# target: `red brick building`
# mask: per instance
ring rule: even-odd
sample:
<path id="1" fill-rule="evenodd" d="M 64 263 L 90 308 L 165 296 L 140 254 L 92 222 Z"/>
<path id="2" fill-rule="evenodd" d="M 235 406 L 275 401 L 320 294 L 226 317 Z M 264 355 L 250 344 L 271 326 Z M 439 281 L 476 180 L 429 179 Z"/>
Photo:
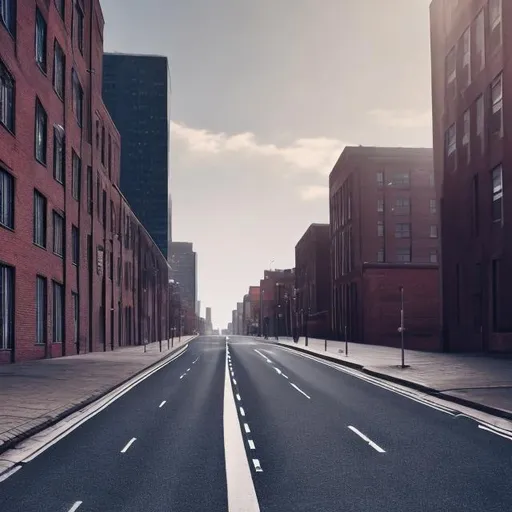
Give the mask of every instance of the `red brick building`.
<path id="1" fill-rule="evenodd" d="M 436 0 L 431 3 L 431 28 L 434 158 L 438 194 L 441 200 L 443 313 L 443 337 L 445 350 L 512 351 L 512 287 L 508 286 L 512 273 L 512 209 L 506 207 L 512 203 L 512 188 L 508 187 L 512 155 L 511 142 L 512 111 L 507 110 L 507 102 L 511 95 L 512 67 L 506 57 L 512 50 L 512 34 L 505 29 L 512 26 L 512 3 L 499 0 L 479 0 L 452 2 Z"/>
<path id="2" fill-rule="evenodd" d="M 384 288 L 404 286 L 410 303 L 409 312 L 418 311 L 413 302 L 423 299 L 414 283 L 423 281 L 426 275 L 437 280 L 439 243 L 438 236 L 438 210 L 433 176 L 432 150 L 420 148 L 381 148 L 379 147 L 346 147 L 330 175 L 330 206 L 332 297 L 332 327 L 335 339 L 343 339 L 346 326 L 349 339 L 374 344 L 395 344 L 398 332 L 391 334 L 383 324 L 371 325 L 366 312 L 385 307 L 379 294 L 365 293 L 372 286 L 373 274 L 369 269 L 374 267 L 387 276 L 381 278 L 386 284 Z M 418 334 L 422 339 L 430 337 L 432 348 L 438 348 L 439 328 L 439 315 L 426 313 L 431 320 L 429 329 L 420 321 L 422 327 L 416 333 L 412 332 L 413 319 L 408 317 L 410 346 Z M 428 298 L 430 304 L 439 304 L 439 298 L 437 294 Z M 408 269 L 397 273 L 394 267 Z M 428 290 L 434 294 L 438 288 L 433 287 Z M 404 279 L 412 285 L 407 286 Z"/>
<path id="3" fill-rule="evenodd" d="M 118 188 L 121 139 L 101 99 L 104 20 L 98 0 L 16 2 L 6 0 L 0 23 L 0 178 L 0 362 L 10 362 L 113 349 L 118 346 L 165 338 L 169 327 L 167 262 L 133 214 Z"/>
<path id="4" fill-rule="evenodd" d="M 295 277 L 296 299 L 296 309 L 304 320 L 304 326 L 309 336 L 316 338 L 327 338 L 331 336 L 330 314 L 331 302 L 330 230 L 329 224 L 311 224 L 295 247 Z"/>

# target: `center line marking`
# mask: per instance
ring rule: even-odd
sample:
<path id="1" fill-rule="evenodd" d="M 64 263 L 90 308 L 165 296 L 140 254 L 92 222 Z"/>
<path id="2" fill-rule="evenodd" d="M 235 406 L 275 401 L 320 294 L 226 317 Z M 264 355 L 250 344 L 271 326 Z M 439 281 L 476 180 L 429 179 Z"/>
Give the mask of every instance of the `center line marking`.
<path id="1" fill-rule="evenodd" d="M 255 450 L 255 444 L 253 440 L 248 440 L 248 443 L 251 450 Z"/>
<path id="2" fill-rule="evenodd" d="M 356 428 L 352 426 L 348 426 L 348 428 L 352 431 L 371 446 L 375 450 L 380 453 L 385 453 L 385 450 L 372 441 L 366 436 Z"/>
<path id="3" fill-rule="evenodd" d="M 199 357 L 197 357 L 193 362 L 192 364 L 195 364 L 199 359 Z"/>
<path id="4" fill-rule="evenodd" d="M 310 399 L 312 398 L 309 396 L 297 386 L 293 383 L 290 383 L 292 387 L 293 387 L 307 398 Z"/>
<path id="5" fill-rule="evenodd" d="M 190 368 L 188 368 L 187 371 L 188 372 L 192 369 Z"/>
<path id="6" fill-rule="evenodd" d="M 164 400 L 164 402 L 163 400 L 159 406 L 159 408 L 163 407 L 163 406 L 166 402 L 166 400 Z"/>
<path id="7" fill-rule="evenodd" d="M 121 451 L 121 453 L 126 453 L 127 451 L 130 447 L 136 440 L 136 438 L 132 438 L 125 446 Z"/>
<path id="8" fill-rule="evenodd" d="M 258 459 L 252 459 L 253 465 L 254 463 L 255 471 L 258 472 L 263 472 L 263 468 L 262 470 L 260 462 Z"/>
<path id="9" fill-rule="evenodd" d="M 241 401 L 241 397 L 237 392 L 236 397 L 238 401 Z"/>
<path id="10" fill-rule="evenodd" d="M 233 377 L 233 384 L 236 385 L 237 385 L 237 383 L 235 379 Z"/>
<path id="11" fill-rule="evenodd" d="M 286 379 L 289 379 L 288 376 L 287 376 L 283 373 L 280 374 Z"/>
<path id="12" fill-rule="evenodd" d="M 251 432 L 248 424 L 246 423 L 244 423 L 244 429 L 246 433 L 250 433 Z"/>
<path id="13" fill-rule="evenodd" d="M 74 512 L 81 506 L 83 502 L 81 501 L 76 501 L 73 505 L 69 510 L 68 512 Z"/>
<path id="14" fill-rule="evenodd" d="M 256 349 L 253 350 L 266 360 L 267 363 L 271 363 L 271 360 L 265 355 L 258 350 Z"/>
<path id="15" fill-rule="evenodd" d="M 240 414 L 243 416 L 245 416 L 245 412 L 243 408 L 242 407 L 238 408 L 240 409 Z"/>

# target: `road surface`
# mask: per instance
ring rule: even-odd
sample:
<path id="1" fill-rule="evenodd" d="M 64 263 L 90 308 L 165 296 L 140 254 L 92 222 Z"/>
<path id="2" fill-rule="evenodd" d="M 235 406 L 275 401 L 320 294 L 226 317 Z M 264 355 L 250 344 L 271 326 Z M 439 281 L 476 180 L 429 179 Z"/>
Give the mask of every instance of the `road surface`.
<path id="1" fill-rule="evenodd" d="M 512 510 L 512 439 L 490 430 L 448 408 L 429 403 L 414 395 L 406 396 L 393 386 L 273 344 L 246 338 L 202 337 L 190 343 L 184 353 L 148 377 L 0 483 L 0 512 L 114 512 L 193 511 L 210 512 L 391 511 L 442 511 L 487 512 Z"/>

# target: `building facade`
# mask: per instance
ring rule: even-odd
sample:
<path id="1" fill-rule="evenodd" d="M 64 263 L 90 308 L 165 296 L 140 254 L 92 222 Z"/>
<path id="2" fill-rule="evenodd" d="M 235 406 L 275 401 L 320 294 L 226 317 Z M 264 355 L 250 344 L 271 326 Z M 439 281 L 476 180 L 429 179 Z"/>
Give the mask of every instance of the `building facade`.
<path id="1" fill-rule="evenodd" d="M 4 0 L 0 28 L 0 232 L 0 362 L 13 362 L 103 350 L 165 338 L 169 335 L 168 262 L 134 214 L 119 188 L 121 139 L 102 101 L 103 18 L 99 0 L 86 0 L 74 2 L 18 2 Z"/>
<path id="2" fill-rule="evenodd" d="M 185 315 L 189 320 L 196 316 L 197 300 L 197 256 L 193 249 L 193 244 L 188 242 L 171 242 L 170 247 L 170 255 L 169 260 L 171 268 L 172 278 L 179 283 L 183 310 Z"/>
<path id="3" fill-rule="evenodd" d="M 311 224 L 295 247 L 295 269 L 296 309 L 306 315 L 307 332 L 309 336 L 317 338 L 327 338 L 331 336 L 330 321 L 331 298 L 330 229 L 329 224 Z"/>
<path id="4" fill-rule="evenodd" d="M 505 27 L 512 26 L 512 4 L 499 0 L 482 0 L 451 2 L 444 0 L 434 0 L 431 5 L 431 32 L 434 156 L 437 188 L 441 203 L 443 322 L 443 341 L 445 350 L 486 351 L 512 351 L 512 318 L 509 312 L 512 305 L 512 289 L 506 285 L 512 275 L 512 209 L 507 208 L 512 191 L 507 185 L 511 176 L 508 164 L 512 157 L 510 146 L 512 111 L 507 111 L 507 102 L 512 94 L 506 86 L 511 77 L 512 67 L 506 57 L 512 46 L 512 37 Z"/>
<path id="5" fill-rule="evenodd" d="M 168 60 L 163 56 L 121 54 L 105 53 L 103 59 L 103 98 L 123 141 L 123 150 L 121 154 L 121 190 L 128 200 L 134 212 L 153 238 L 162 252 L 167 257 L 169 244 L 172 239 L 169 158 L 170 128 L 170 84 Z M 104 121 L 101 116 L 96 116 L 94 122 L 99 130 L 103 130 Z"/>
<path id="6" fill-rule="evenodd" d="M 439 219 L 433 171 L 432 150 L 420 148 L 382 148 L 360 147 L 346 147 L 330 175 L 330 210 L 332 297 L 332 329 L 336 339 L 343 339 L 346 331 L 349 339 L 369 343 L 384 344 L 394 344 L 399 335 L 396 331 L 394 337 L 382 332 L 369 331 L 364 312 L 367 308 L 382 307 L 373 294 L 363 293 L 368 287 L 366 281 L 369 265 L 379 265 L 383 272 L 389 268 L 389 278 L 400 274 L 391 271 L 391 267 L 408 268 L 411 272 L 407 274 L 410 280 L 420 279 L 419 273 L 424 272 L 431 276 L 438 273 L 439 241 L 438 227 Z M 427 334 L 422 326 L 418 331 L 419 343 L 425 346 L 424 339 L 428 336 L 434 348 L 438 348 L 439 330 L 439 314 Z M 408 339 L 414 344 L 415 333 L 409 330 Z M 432 301 L 439 303 L 439 297 L 431 297 Z M 405 283 L 396 281 L 396 289 Z"/>

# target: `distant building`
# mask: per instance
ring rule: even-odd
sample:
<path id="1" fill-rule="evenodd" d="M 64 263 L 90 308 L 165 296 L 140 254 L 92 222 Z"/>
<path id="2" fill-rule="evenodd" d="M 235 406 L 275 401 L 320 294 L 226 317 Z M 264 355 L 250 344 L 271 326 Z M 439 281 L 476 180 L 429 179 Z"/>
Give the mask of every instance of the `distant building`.
<path id="1" fill-rule="evenodd" d="M 510 0 L 485 0 L 450 2 L 443 0 L 433 0 L 430 7 L 431 20 L 433 139 L 437 191 L 441 201 L 442 271 L 443 299 L 443 349 L 451 351 L 512 351 L 512 289 L 509 284 L 512 273 L 512 195 L 511 142 L 512 112 L 509 108 L 512 96 L 508 74 L 512 67 L 509 57 L 512 47 L 512 14 Z"/>
<path id="2" fill-rule="evenodd" d="M 213 329 L 212 320 L 211 307 L 206 307 L 205 314 L 205 322 L 206 330 L 207 334 L 212 334 Z"/>
<path id="3" fill-rule="evenodd" d="M 169 158 L 170 124 L 170 84 L 168 60 L 162 56 L 104 53 L 103 58 L 103 97 L 108 110 L 121 136 L 121 190 L 135 213 L 165 256 L 168 256 L 168 243 L 172 240 Z M 105 119 L 96 111 L 94 122 L 98 131 L 103 130 Z M 99 146 L 99 137 L 95 142 Z"/>
<path id="4" fill-rule="evenodd" d="M 236 334 L 240 335 L 244 335 L 245 334 L 244 330 L 243 319 L 243 302 L 238 302 L 237 305 L 236 323 L 237 331 L 236 329 Z"/>
<path id="5" fill-rule="evenodd" d="M 263 336 L 290 336 L 294 326 L 300 325 L 301 320 L 293 311 L 293 302 L 295 283 L 295 273 L 294 269 L 264 270 L 264 279 L 260 280 L 261 305 L 260 314 L 260 330 Z"/>
<path id="6" fill-rule="evenodd" d="M 330 175 L 330 214 L 332 281 L 332 326 L 335 338 L 342 339 L 346 328 L 349 339 L 374 344 L 399 345 L 400 294 L 398 287 L 404 285 L 406 304 L 407 339 L 409 348 L 440 349 L 440 324 L 438 255 L 439 251 L 439 211 L 434 184 L 432 150 L 419 148 L 346 147 Z"/>
<path id="7" fill-rule="evenodd" d="M 305 320 L 308 335 L 315 338 L 329 337 L 331 335 L 330 322 L 331 295 L 330 236 L 330 224 L 311 224 L 295 247 L 295 276 L 296 298 L 296 309 Z"/>
<path id="8" fill-rule="evenodd" d="M 182 308 L 187 312 L 187 316 L 191 318 L 196 315 L 197 299 L 197 275 L 196 254 L 193 250 L 193 244 L 188 242 L 172 242 L 170 245 L 170 255 L 171 275 L 174 280 L 179 283 L 182 303 Z"/>

